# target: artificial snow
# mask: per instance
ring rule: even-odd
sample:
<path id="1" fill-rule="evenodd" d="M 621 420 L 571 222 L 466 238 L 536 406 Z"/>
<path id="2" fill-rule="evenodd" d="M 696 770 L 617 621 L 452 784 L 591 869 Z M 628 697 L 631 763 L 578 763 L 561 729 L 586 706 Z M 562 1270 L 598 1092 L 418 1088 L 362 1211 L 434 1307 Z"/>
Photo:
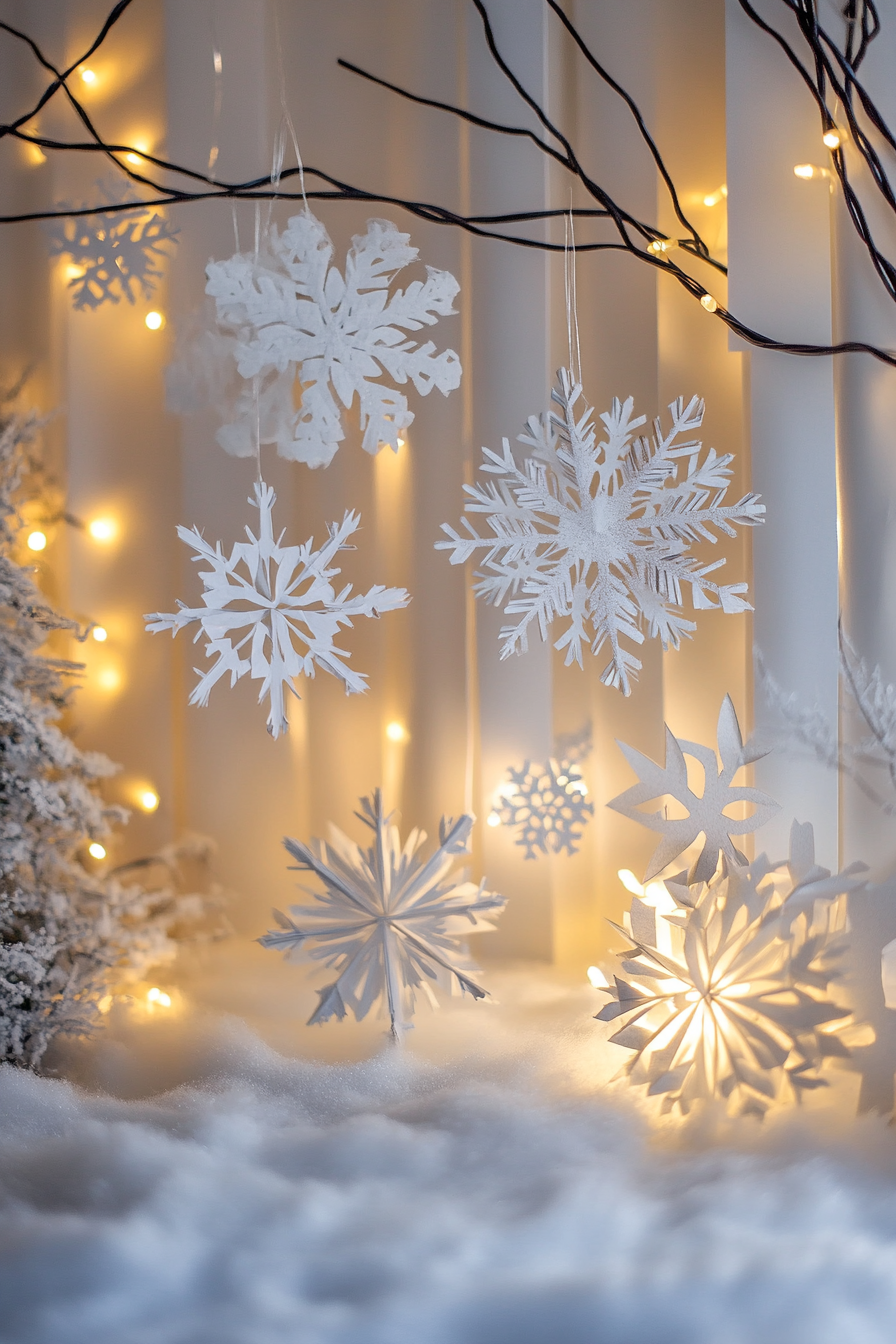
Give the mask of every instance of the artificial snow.
<path id="1" fill-rule="evenodd" d="M 760 1124 L 711 1117 L 653 1130 L 627 1097 L 599 1087 L 598 1054 L 608 1048 L 591 1016 L 598 1003 L 587 987 L 566 990 L 532 972 L 514 1005 L 511 979 L 499 976 L 505 1007 L 435 1013 L 411 1049 L 381 1046 L 368 1059 L 338 1064 L 281 1056 L 236 1018 L 134 1028 L 71 1064 L 95 1091 L 7 1067 L 0 1069 L 1 1339 L 12 1344 L 564 1344 L 885 1344 L 896 1330 L 896 1137 L 878 1117 L 843 1123 L 824 1110 L 792 1111 Z M 141 1096 L 136 1076 L 152 1079 L 177 1084 L 159 1096 Z M 296 1041 L 333 1042 L 333 1032 L 299 1028 Z"/>

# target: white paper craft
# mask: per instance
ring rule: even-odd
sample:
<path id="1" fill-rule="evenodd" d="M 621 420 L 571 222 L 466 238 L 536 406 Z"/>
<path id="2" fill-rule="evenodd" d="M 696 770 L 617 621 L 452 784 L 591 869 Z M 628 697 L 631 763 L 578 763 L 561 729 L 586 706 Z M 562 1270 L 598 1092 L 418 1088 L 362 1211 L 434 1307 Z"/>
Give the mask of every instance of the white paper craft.
<path id="1" fill-rule="evenodd" d="M 719 762 L 713 749 L 674 736 L 666 726 L 666 761 L 663 767 L 625 743 L 617 743 L 640 781 L 609 802 L 607 806 L 657 832 L 662 838 L 650 861 L 644 880 L 651 880 L 684 852 L 701 834 L 705 845 L 695 864 L 691 881 L 708 881 L 715 872 L 720 853 L 733 862 L 743 864 L 747 860 L 734 846 L 730 838 L 753 832 L 779 811 L 779 805 L 768 795 L 752 787 L 734 786 L 732 781 L 742 767 L 764 757 L 769 752 L 744 745 L 733 704 L 727 695 L 721 707 L 718 723 Z M 682 818 L 668 818 L 666 807 L 650 814 L 641 810 L 641 805 L 668 795 L 682 804 L 688 814 Z M 688 784 L 686 754 L 696 759 L 702 767 L 704 779 L 702 796 L 694 793 Z M 739 820 L 726 815 L 725 809 L 738 801 L 751 804 L 755 809 L 751 816 Z"/>
<path id="2" fill-rule="evenodd" d="M 712 448 L 700 462 L 701 443 L 686 437 L 703 422 L 703 403 L 695 397 L 685 406 L 681 398 L 671 404 L 672 427 L 666 434 L 655 420 L 653 438 L 634 437 L 645 417 L 634 418 L 632 398 L 601 416 L 607 436 L 597 444 L 591 408 L 580 402 L 581 387 L 561 368 L 552 398 L 560 412 L 531 418 L 519 441 L 532 451 L 519 467 L 506 438 L 501 455 L 485 447 L 482 471 L 497 479 L 465 487 L 467 514 L 484 513 L 492 535 L 482 538 L 464 517 L 465 535 L 443 524 L 448 539 L 435 545 L 450 552 L 453 565 L 480 555 L 475 592 L 519 620 L 501 629 L 502 658 L 527 650 L 529 627 L 535 623 L 543 640 L 553 619 L 569 619 L 555 646 L 582 666 L 584 645 L 596 655 L 606 644 L 612 653 L 601 679 L 627 694 L 641 663 L 620 641 L 644 642 L 644 630 L 674 648 L 696 628 L 681 612 L 682 586 L 689 586 L 694 609 L 718 607 L 729 614 L 750 609 L 744 583 L 717 585 L 709 577 L 725 560 L 703 563 L 687 553 L 692 543 L 715 540 L 714 531 L 734 537 L 736 524 L 751 526 L 763 521 L 764 507 L 754 493 L 727 507 L 723 502 L 731 477 L 731 455 L 718 456 Z"/>
<path id="3" fill-rule="evenodd" d="M 587 797 L 588 789 L 577 764 L 567 759 L 559 761 L 553 758 L 543 765 L 533 765 L 527 760 L 521 769 L 508 768 L 508 782 L 500 787 L 501 801 L 495 812 L 501 824 L 519 830 L 514 843 L 526 849 L 525 859 L 535 859 L 538 853 L 559 853 L 565 850 L 571 856 L 578 851 L 583 827 L 594 813 L 594 805 Z"/>
<path id="4" fill-rule="evenodd" d="M 177 527 L 179 537 L 197 553 L 193 559 L 210 567 L 199 572 L 204 584 L 203 607 L 190 609 L 180 602 L 178 612 L 147 614 L 149 632 L 178 631 L 196 622 L 195 641 L 207 636 L 206 654 L 216 660 L 209 670 L 194 669 L 201 678 L 190 696 L 190 704 L 206 705 L 214 684 L 229 672 L 231 687 L 246 674 L 262 682 L 258 702 L 269 696 L 268 729 L 275 738 L 288 727 L 284 697 L 287 690 L 298 696 L 293 680 L 301 674 L 313 678 L 317 665 L 342 680 L 348 693 L 364 692 L 367 678 L 342 661 L 350 655 L 333 644 L 341 626 L 351 626 L 353 616 L 373 617 L 406 605 L 410 599 L 406 590 L 378 585 L 352 597 L 350 584 L 337 593 L 330 581 L 341 571 L 331 563 L 360 525 L 360 516 L 347 511 L 341 524 L 331 524 L 328 540 L 316 551 L 312 539 L 299 546 L 285 546 L 273 536 L 272 509 L 276 496 L 271 488 L 259 480 L 249 501 L 259 508 L 259 537 L 246 528 L 248 543 L 235 543 L 228 558 L 218 542 L 213 549 L 195 528 Z"/>
<path id="5" fill-rule="evenodd" d="M 427 835 L 414 829 L 402 849 L 398 829 L 384 813 L 380 790 L 361 800 L 359 819 L 374 832 L 373 844 L 365 851 L 334 827 L 330 844 L 315 839 L 310 846 L 289 838 L 283 843 L 298 863 L 298 870 L 315 874 L 323 884 L 323 891 L 307 890 L 316 904 L 291 907 L 289 916 L 274 912 L 280 928 L 258 939 L 263 947 L 285 950 L 289 957 L 306 956 L 338 971 L 335 980 L 319 991 L 320 1001 L 308 1025 L 344 1017 L 349 1010 L 361 1021 L 379 999 L 384 1002 L 395 1039 L 410 1026 L 418 989 L 435 1005 L 434 985 L 481 999 L 488 993 L 471 977 L 476 968 L 458 939 L 494 929 L 489 920 L 505 907 L 503 897 L 452 872 L 458 856 L 468 854 L 468 839 L 474 819 L 466 814 L 458 820 L 441 819 L 439 848 L 425 861 L 419 854 Z"/>
<path id="6" fill-rule="evenodd" d="M 364 449 L 373 454 L 386 444 L 397 450 L 398 440 L 414 419 L 403 394 L 380 381 L 384 374 L 402 387 L 410 381 L 422 396 L 436 387 L 445 394 L 458 387 L 462 368 L 454 350 L 437 351 L 432 340 L 419 344 L 407 336 L 454 312 L 453 301 L 460 287 L 450 273 L 427 267 L 427 279 L 388 293 L 393 277 L 419 255 L 392 222 L 369 220 L 366 234 L 354 237 L 344 276 L 330 264 L 334 249 L 323 225 L 308 212 L 291 218 L 282 234 L 270 227 L 259 253 L 239 253 L 226 261 L 209 263 L 207 291 L 216 301 L 219 325 L 231 337 L 239 375 L 250 381 L 240 402 L 237 421 L 219 433 L 219 440 L 232 454 L 248 456 L 255 452 L 255 417 L 262 423 L 262 442 L 276 442 L 280 455 L 315 467 L 328 465 L 344 436 L 341 407 L 349 408 L 358 396 Z"/>

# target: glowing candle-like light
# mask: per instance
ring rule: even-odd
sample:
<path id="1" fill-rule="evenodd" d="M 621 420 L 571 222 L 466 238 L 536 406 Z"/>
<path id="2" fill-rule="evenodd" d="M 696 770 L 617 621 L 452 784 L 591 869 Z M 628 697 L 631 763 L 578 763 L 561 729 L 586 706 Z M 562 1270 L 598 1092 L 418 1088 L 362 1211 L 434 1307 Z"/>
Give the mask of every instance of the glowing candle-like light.
<path id="1" fill-rule="evenodd" d="M 147 328 L 153 331 L 159 330 L 165 325 L 165 320 L 163 316 L 160 312 L 153 310 L 146 314 L 144 321 Z"/>
<path id="2" fill-rule="evenodd" d="M 494 828 L 501 825 L 501 817 L 497 811 L 493 810 L 489 814 L 487 818 L 487 826 Z"/>
<path id="3" fill-rule="evenodd" d="M 102 860 L 106 858 L 107 851 L 103 845 L 98 842 L 92 842 L 87 849 L 90 856 L 97 860 Z"/>
<path id="4" fill-rule="evenodd" d="M 706 293 L 701 297 L 700 302 L 705 310 L 711 313 L 715 313 L 718 308 L 718 301 L 711 295 Z"/>
<path id="5" fill-rule="evenodd" d="M 171 997 L 166 993 L 157 987 L 153 987 L 148 990 L 146 997 L 149 1003 L 163 1007 L 171 1007 L 172 1001 Z"/>
<path id="6" fill-rule="evenodd" d="M 842 142 L 842 136 L 839 130 L 835 127 L 830 127 L 824 134 L 822 138 L 824 145 L 832 151 L 838 148 Z"/>
<path id="7" fill-rule="evenodd" d="M 43 551 L 47 545 L 47 536 L 41 531 L 35 530 L 28 535 L 26 544 L 30 550 L 37 552 Z"/>
<path id="8" fill-rule="evenodd" d="M 97 518 L 91 521 L 88 525 L 88 533 L 95 541 L 106 542 L 111 541 L 115 536 L 117 532 L 117 525 L 111 518 Z"/>
<path id="9" fill-rule="evenodd" d="M 80 76 L 83 82 L 89 86 L 94 85 L 97 81 L 97 75 L 91 68 L 85 68 L 80 71 Z"/>
<path id="10" fill-rule="evenodd" d="M 107 641 L 107 630 L 103 627 L 98 625 L 93 627 L 91 633 L 94 640 L 101 643 Z"/>
<path id="11" fill-rule="evenodd" d="M 149 813 L 153 812 L 158 808 L 160 800 L 158 794 L 152 789 L 149 788 L 141 791 L 138 797 L 139 805 L 145 812 Z"/>
<path id="12" fill-rule="evenodd" d="M 386 727 L 385 732 L 387 737 L 390 741 L 398 743 L 404 742 L 408 739 L 408 734 L 406 729 L 402 723 L 398 721 L 392 721 Z"/>
<path id="13" fill-rule="evenodd" d="M 728 192 L 727 185 L 723 184 L 715 191 L 703 197 L 703 204 L 707 207 L 712 208 L 719 204 L 723 199 L 727 198 Z"/>

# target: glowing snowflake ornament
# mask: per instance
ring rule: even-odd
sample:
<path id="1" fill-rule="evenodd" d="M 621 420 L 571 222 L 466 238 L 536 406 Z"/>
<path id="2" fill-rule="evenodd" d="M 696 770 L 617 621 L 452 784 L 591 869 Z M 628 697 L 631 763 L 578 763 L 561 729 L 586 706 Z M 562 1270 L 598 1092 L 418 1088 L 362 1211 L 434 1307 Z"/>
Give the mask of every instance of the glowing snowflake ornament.
<path id="1" fill-rule="evenodd" d="M 850 1011 L 829 998 L 846 927 L 845 894 L 862 885 L 860 863 L 835 876 L 815 865 L 812 827 L 793 823 L 790 861 L 773 866 L 764 855 L 750 865 L 723 860 L 709 881 L 666 880 L 662 894 L 651 901 L 634 896 L 624 929 L 614 925 L 628 943 L 614 986 L 601 990 L 612 998 L 597 1016 L 601 1021 L 627 1020 L 609 1039 L 634 1053 L 624 1072 L 652 1096 L 662 1096 L 664 1113 L 677 1106 L 686 1114 L 697 1099 L 725 1099 L 732 1110 L 762 1114 L 775 1102 L 827 1084 L 818 1072 L 827 1057 L 849 1055 Z"/>
<path id="2" fill-rule="evenodd" d="M 308 1025 L 345 1017 L 348 1010 L 360 1021 L 378 1000 L 384 1002 L 394 1039 L 410 1027 L 418 990 L 435 1006 L 434 985 L 481 999 L 488 994 L 473 978 L 475 967 L 458 940 L 468 934 L 493 930 L 490 918 L 503 910 L 505 899 L 479 885 L 460 879 L 452 871 L 459 856 L 468 854 L 468 839 L 475 819 L 465 814 L 459 820 L 441 819 L 439 848 L 425 861 L 419 853 L 427 835 L 415 829 L 402 848 L 398 829 L 384 813 L 380 790 L 361 800 L 360 820 L 374 832 L 371 848 L 362 849 L 334 827 L 330 844 L 315 839 L 310 846 L 288 838 L 284 843 L 302 871 L 315 874 L 323 884 L 323 891 L 309 890 L 316 904 L 291 907 L 289 916 L 274 912 L 280 928 L 258 939 L 262 946 L 285 951 L 290 958 L 305 955 L 337 970 L 336 979 L 320 991 L 320 1001 Z"/>
<path id="3" fill-rule="evenodd" d="M 578 765 L 568 760 L 558 761 L 552 758 L 544 765 L 532 765 L 528 759 L 520 770 L 508 768 L 508 781 L 499 788 L 500 806 L 496 806 L 494 814 L 502 825 L 518 828 L 519 833 L 515 842 L 526 849 L 525 859 L 535 859 L 538 853 L 559 853 L 565 850 L 570 856 L 578 851 L 582 829 L 594 812 L 594 805 L 587 797 L 588 790 Z"/>
<path id="4" fill-rule="evenodd" d="M 664 433 L 657 419 L 652 438 L 635 436 L 645 417 L 634 418 L 632 398 L 601 415 L 606 437 L 598 444 L 588 405 L 579 406 L 581 387 L 561 368 L 552 398 L 560 412 L 531 418 L 519 441 L 532 451 L 520 467 L 505 438 L 501 455 L 486 448 L 482 470 L 495 479 L 483 485 L 467 485 L 467 514 L 486 514 L 491 536 L 481 537 L 465 517 L 465 535 L 443 524 L 448 540 L 437 543 L 457 565 L 481 554 L 476 592 L 518 620 L 502 629 L 502 658 L 527 650 L 529 629 L 534 622 L 544 640 L 554 619 L 569 620 L 555 647 L 566 650 L 566 663 L 583 662 L 583 645 L 597 655 L 605 645 L 611 652 L 601 680 L 628 693 L 641 662 L 621 641 L 644 642 L 644 630 L 674 648 L 696 628 L 681 612 L 682 589 L 689 586 L 694 609 L 719 607 L 728 614 L 750 609 L 744 584 L 718 585 L 708 577 L 725 562 L 702 563 L 688 553 L 691 544 L 716 540 L 715 531 L 734 537 L 736 525 L 753 526 L 763 521 L 764 507 L 754 493 L 731 505 L 723 504 L 731 476 L 731 455 L 718 456 L 711 448 L 701 462 L 701 443 L 688 437 L 703 421 L 703 403 L 696 399 L 671 403 L 672 427 Z"/>
<path id="5" fill-rule="evenodd" d="M 148 298 L 162 274 L 157 262 L 166 255 L 164 246 L 175 241 L 179 231 L 161 216 L 153 211 L 128 189 L 113 181 L 96 184 L 110 205 L 134 202 L 134 209 L 59 220 L 47 226 L 52 254 L 69 256 L 73 273 L 68 283 L 75 309 L 96 309 L 106 302 L 117 304 L 123 296 L 132 305 L 138 292 Z M 60 209 L 73 208 L 60 202 Z"/>
<path id="6" fill-rule="evenodd" d="M 721 707 L 718 724 L 719 762 L 713 749 L 674 736 L 666 726 L 666 761 L 663 767 L 627 744 L 619 743 L 620 748 L 639 778 L 639 782 L 609 802 L 607 806 L 661 834 L 661 840 L 649 864 L 645 880 L 655 877 L 703 834 L 704 845 L 693 869 L 692 880 L 708 881 L 715 872 L 720 853 L 733 863 L 747 862 L 733 844 L 730 836 L 752 833 L 780 809 L 776 801 L 756 788 L 732 785 L 738 770 L 768 754 L 766 750 L 744 745 L 733 704 L 727 695 Z M 639 810 L 642 804 L 668 795 L 682 805 L 687 815 L 681 818 L 669 818 L 667 807 L 650 814 Z M 703 792 L 700 796 L 689 786 L 686 755 L 694 758 L 703 769 Z M 754 806 L 751 816 L 738 819 L 726 815 L 726 808 L 738 803 Z"/>
<path id="7" fill-rule="evenodd" d="M 263 441 L 276 441 L 280 455 L 318 467 L 329 463 L 344 436 L 341 411 L 358 398 L 364 450 L 374 454 L 387 444 L 397 451 L 400 437 L 414 419 L 403 394 L 379 380 L 385 374 L 401 387 L 411 381 L 422 396 L 437 388 L 446 395 L 460 384 L 461 366 L 454 350 L 438 353 L 432 340 L 419 344 L 407 336 L 454 312 L 453 301 L 460 287 L 450 273 L 427 267 L 427 278 L 390 293 L 389 287 L 396 274 L 419 256 L 404 233 L 387 221 L 370 220 L 364 235 L 354 237 L 343 276 L 331 263 L 334 248 L 321 222 L 308 213 L 291 218 L 282 234 L 272 227 L 258 254 L 240 253 L 225 261 L 209 263 L 207 293 L 215 298 L 219 325 L 233 340 L 237 370 L 243 379 L 253 380 L 252 404 L 241 405 L 239 418 L 219 439 L 235 455 L 251 452 L 246 422 L 258 396 L 258 417 L 265 425 Z"/>
<path id="8" fill-rule="evenodd" d="M 259 508 L 260 524 L 257 539 L 247 526 L 248 543 L 235 543 L 228 558 L 219 543 L 212 548 L 195 528 L 178 527 L 178 536 L 197 553 L 193 559 L 210 567 L 199 573 L 204 585 L 203 608 L 189 608 L 180 602 L 177 613 L 149 613 L 147 630 L 154 633 L 171 629 L 172 633 L 196 623 L 195 641 L 207 636 L 206 654 L 216 660 L 206 672 L 195 669 L 201 678 L 190 697 L 190 704 L 206 705 L 213 686 L 229 672 L 231 687 L 246 674 L 262 682 L 258 702 L 269 696 L 268 729 L 275 738 L 288 728 L 284 692 L 298 694 L 293 681 L 301 674 L 312 678 L 318 666 L 342 680 L 348 693 L 364 692 L 367 678 L 342 661 L 350 655 L 333 644 L 341 626 L 351 626 L 353 616 L 373 617 L 408 604 L 406 590 L 375 585 L 365 594 L 351 595 L 351 584 L 337 594 L 331 581 L 340 571 L 330 563 L 340 551 L 350 549 L 349 539 L 361 523 L 358 515 L 347 511 L 341 524 L 331 524 L 327 541 L 316 551 L 312 539 L 299 546 L 283 546 L 283 533 L 275 540 L 271 513 L 276 497 L 272 489 L 259 480 L 249 501 Z"/>

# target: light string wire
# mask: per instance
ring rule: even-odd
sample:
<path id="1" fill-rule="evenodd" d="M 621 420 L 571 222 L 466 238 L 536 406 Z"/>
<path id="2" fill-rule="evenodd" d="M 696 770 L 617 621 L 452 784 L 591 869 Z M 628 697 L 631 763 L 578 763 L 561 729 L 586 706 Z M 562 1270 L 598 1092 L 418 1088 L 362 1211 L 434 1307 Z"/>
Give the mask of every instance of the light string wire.
<path id="1" fill-rule="evenodd" d="M 116 213 L 206 199 L 302 200 L 306 210 L 310 199 L 366 201 L 392 205 L 417 217 L 515 245 L 549 252 L 565 250 L 565 243 L 505 232 L 499 226 L 546 220 L 571 214 L 581 220 L 611 220 L 616 239 L 577 242 L 575 252 L 620 251 L 665 272 L 698 300 L 708 299 L 706 288 L 663 251 L 650 252 L 650 242 L 667 241 L 660 231 L 629 213 L 584 171 L 571 143 L 522 84 L 501 55 L 483 0 L 473 0 L 491 59 L 555 144 L 529 128 L 496 123 L 460 107 L 415 94 L 341 59 L 339 66 L 416 104 L 434 107 L 490 132 L 525 138 L 576 177 L 596 206 L 465 216 L 436 203 L 421 202 L 360 188 L 301 162 L 282 172 L 276 186 L 270 174 L 239 183 L 213 180 L 209 175 L 126 145 L 104 141 L 67 81 L 100 46 L 134 0 L 119 0 L 86 52 L 63 71 L 49 61 L 34 38 L 2 20 L 0 30 L 25 43 L 38 62 L 53 77 L 34 106 L 10 123 L 0 124 L 0 138 L 10 136 L 48 151 L 100 152 L 132 181 L 156 194 L 151 201 L 55 209 L 0 215 L 0 224 Z M 841 51 L 817 21 L 811 0 L 778 0 L 794 16 L 813 53 L 815 75 L 810 74 L 788 42 L 759 15 L 748 0 L 738 0 L 745 14 L 780 45 L 817 97 L 825 126 L 835 124 L 826 100 L 829 87 L 843 107 L 857 151 L 865 159 L 885 200 L 894 196 L 879 156 L 857 117 L 855 102 L 889 147 L 896 147 L 896 140 L 855 71 L 881 27 L 873 0 L 847 0 L 845 51 Z M 556 0 L 543 0 L 565 28 L 592 69 L 625 101 L 671 197 L 673 209 L 689 236 L 676 240 L 677 248 L 726 273 L 683 212 L 676 189 L 634 100 L 602 67 Z M 805 356 L 864 353 L 896 368 L 896 352 L 864 341 L 845 341 L 829 345 L 780 341 L 747 325 L 714 299 L 711 311 L 745 342 L 762 349 Z M 22 129 L 60 90 L 91 138 L 83 142 L 60 141 Z M 833 152 L 836 175 L 845 196 L 851 220 L 870 251 L 877 274 L 896 299 L 896 270 L 876 248 L 860 203 L 847 174 L 842 147 Z M 127 153 L 137 153 L 144 162 L 163 172 L 202 186 L 196 190 L 159 182 L 121 161 Z M 300 193 L 284 190 L 282 180 L 298 174 Z M 323 189 L 306 192 L 306 174 L 328 185 Z"/>

